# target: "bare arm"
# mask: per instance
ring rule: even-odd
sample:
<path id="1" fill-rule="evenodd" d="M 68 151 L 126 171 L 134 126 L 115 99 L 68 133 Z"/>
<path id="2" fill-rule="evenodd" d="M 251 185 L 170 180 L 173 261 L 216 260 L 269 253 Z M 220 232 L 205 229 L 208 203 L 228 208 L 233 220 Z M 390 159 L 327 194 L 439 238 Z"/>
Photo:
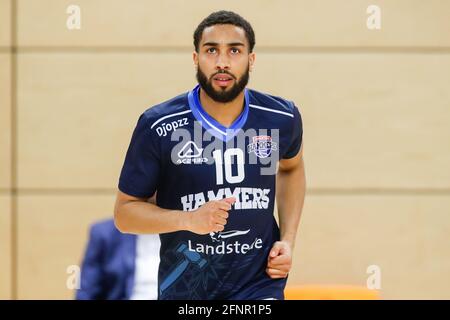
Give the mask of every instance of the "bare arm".
<path id="1" fill-rule="evenodd" d="M 210 232 L 217 232 L 223 230 L 228 218 L 228 210 L 230 210 L 235 198 L 230 198 L 218 201 L 212 201 L 208 202 L 195 211 L 190 212 L 186 212 L 179 210 L 174 210 L 164 209 L 157 206 L 153 198 L 148 202 L 146 198 L 137 198 L 118 191 L 115 206 L 114 213 L 115 225 L 123 233 L 143 234 L 154 233 L 165 233 L 179 231 L 190 231 L 199 234 L 206 234 Z"/>
<path id="2" fill-rule="evenodd" d="M 277 190 L 276 194 L 280 227 L 281 241 L 284 241 L 290 244 L 291 248 L 293 248 L 295 244 L 296 235 L 304 203 L 306 184 L 305 172 L 303 158 L 303 147 L 294 158 L 280 160 L 279 170 L 277 176 Z"/>
<path id="3" fill-rule="evenodd" d="M 303 147 L 296 156 L 290 159 L 286 159 L 280 160 L 279 170 L 277 174 L 277 189 L 276 194 L 280 227 L 280 241 L 275 242 L 269 254 L 266 272 L 272 279 L 285 278 L 288 274 L 292 266 L 292 252 L 295 245 L 295 240 L 298 227 L 304 202 L 306 185 L 303 158 Z"/>
<path id="4" fill-rule="evenodd" d="M 153 233 L 162 233 L 186 230 L 188 229 L 188 220 L 189 214 L 182 211 L 162 209 L 154 204 L 154 201 L 148 202 L 146 198 L 139 198 L 128 195 L 120 191 L 118 191 L 116 198 L 114 213 L 114 217 L 116 226 L 121 232 L 138 234 Z"/>

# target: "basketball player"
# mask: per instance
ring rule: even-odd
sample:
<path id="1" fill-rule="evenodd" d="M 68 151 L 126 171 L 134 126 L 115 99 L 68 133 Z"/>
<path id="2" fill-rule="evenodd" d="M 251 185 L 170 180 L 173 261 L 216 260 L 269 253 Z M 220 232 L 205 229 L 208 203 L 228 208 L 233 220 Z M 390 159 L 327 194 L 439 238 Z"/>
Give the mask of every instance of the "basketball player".
<path id="1" fill-rule="evenodd" d="M 305 196 L 305 176 L 302 155 L 302 120 L 299 111 L 292 101 L 246 88 L 255 60 L 255 36 L 251 25 L 239 15 L 228 11 L 220 11 L 211 14 L 200 23 L 194 33 L 193 61 L 196 69 L 198 85 L 189 91 L 148 109 L 140 116 L 132 136 L 120 176 L 115 209 L 115 224 L 122 232 L 136 234 L 159 233 L 161 241 L 158 293 L 160 299 L 284 299 L 283 293 L 292 263 L 292 254 Z M 279 227 L 274 217 L 274 204 L 277 198 Z M 156 205 L 146 201 L 156 192 Z"/>

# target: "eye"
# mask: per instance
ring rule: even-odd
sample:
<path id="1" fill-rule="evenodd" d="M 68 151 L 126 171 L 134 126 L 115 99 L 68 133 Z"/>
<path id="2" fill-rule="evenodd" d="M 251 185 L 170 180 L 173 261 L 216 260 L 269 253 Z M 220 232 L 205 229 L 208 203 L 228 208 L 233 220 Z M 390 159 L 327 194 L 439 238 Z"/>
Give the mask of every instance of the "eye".
<path id="1" fill-rule="evenodd" d="M 215 53 L 216 52 L 216 48 L 210 47 L 212 48 L 208 48 L 207 51 L 207 53 Z"/>
<path id="2" fill-rule="evenodd" d="M 241 51 L 237 48 L 231 48 L 231 53 L 236 54 L 240 52 Z"/>

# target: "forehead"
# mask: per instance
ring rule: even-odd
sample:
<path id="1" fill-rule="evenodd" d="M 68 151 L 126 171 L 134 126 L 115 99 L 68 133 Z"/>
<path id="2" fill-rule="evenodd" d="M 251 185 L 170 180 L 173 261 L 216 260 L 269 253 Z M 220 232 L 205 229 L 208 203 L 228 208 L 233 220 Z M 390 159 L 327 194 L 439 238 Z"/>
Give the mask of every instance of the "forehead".
<path id="1" fill-rule="evenodd" d="M 245 31 L 240 27 L 235 26 L 230 24 L 219 24 L 217 25 L 210 26 L 204 29 L 201 39 L 200 44 L 210 42 L 219 43 L 220 45 L 230 43 L 243 42 L 247 47 L 248 43 L 246 37 Z"/>

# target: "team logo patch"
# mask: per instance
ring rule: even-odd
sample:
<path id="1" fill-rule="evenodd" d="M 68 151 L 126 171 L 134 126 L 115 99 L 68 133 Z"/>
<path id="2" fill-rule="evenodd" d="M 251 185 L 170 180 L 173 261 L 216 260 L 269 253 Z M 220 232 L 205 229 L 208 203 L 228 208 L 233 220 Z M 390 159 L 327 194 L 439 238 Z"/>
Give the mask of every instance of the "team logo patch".
<path id="1" fill-rule="evenodd" d="M 262 158 L 266 158 L 270 155 L 272 151 L 277 150 L 277 143 L 272 141 L 272 138 L 269 136 L 256 136 L 252 137 L 253 142 L 247 146 L 248 153 L 254 152 L 257 157 Z"/>

